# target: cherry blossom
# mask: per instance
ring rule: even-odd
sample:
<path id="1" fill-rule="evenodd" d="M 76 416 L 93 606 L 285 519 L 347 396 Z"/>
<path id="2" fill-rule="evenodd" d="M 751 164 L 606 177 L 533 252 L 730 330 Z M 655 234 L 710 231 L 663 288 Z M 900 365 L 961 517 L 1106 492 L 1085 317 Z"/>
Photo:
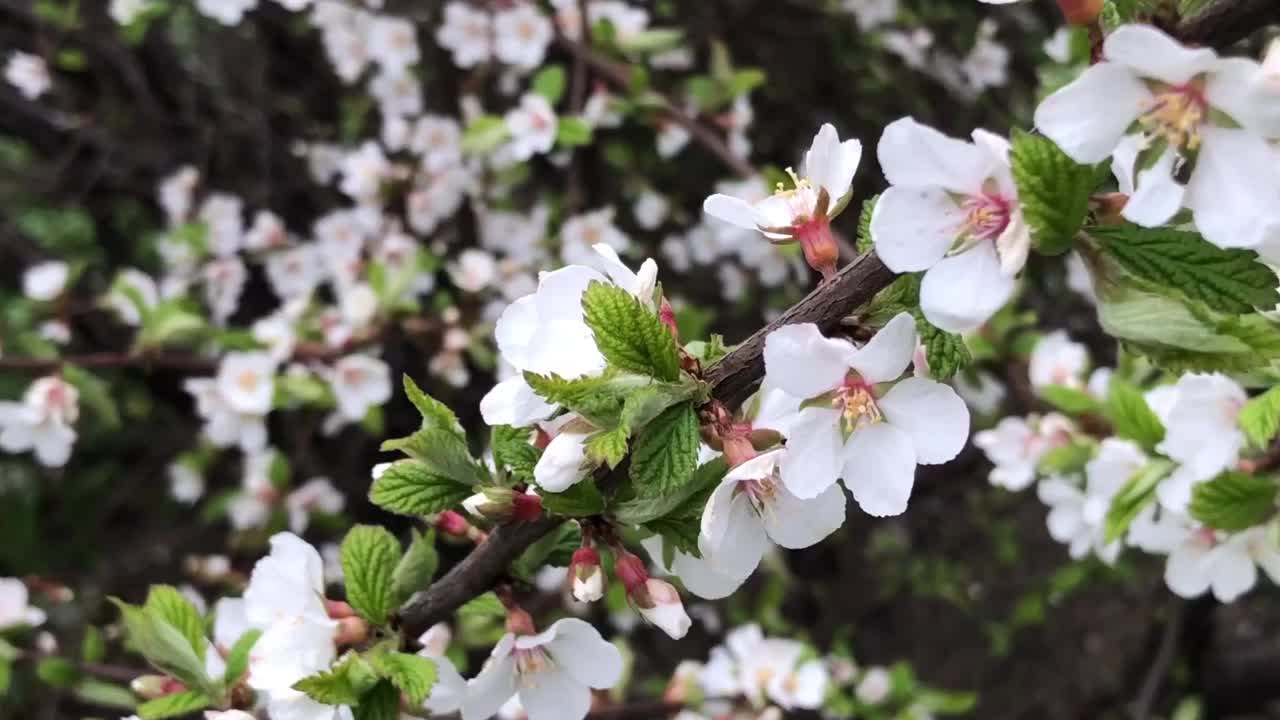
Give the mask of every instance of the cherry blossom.
<path id="1" fill-rule="evenodd" d="M 1272 582 L 1280 584 L 1280 551 L 1265 527 L 1257 527 L 1232 535 L 1228 535 L 1205 528 L 1189 530 L 1182 541 L 1170 550 L 1165 572 L 1166 583 L 1172 592 L 1184 598 L 1198 597 L 1211 589 L 1216 599 L 1224 603 L 1232 602 L 1254 587 L 1257 577 L 1257 567 L 1261 567 Z"/>
<path id="2" fill-rule="evenodd" d="M 246 13 L 258 6 L 258 0 L 196 0 L 195 5 L 197 11 L 203 15 L 215 20 L 223 25 L 232 26 L 240 23 Z"/>
<path id="3" fill-rule="evenodd" d="M 9 56 L 5 69 L 5 78 L 8 83 L 17 89 L 28 100 L 35 100 L 46 93 L 52 86 L 52 80 L 48 67 L 42 57 L 20 51 L 13 51 Z"/>
<path id="4" fill-rule="evenodd" d="M 553 36 L 553 24 L 531 3 L 521 3 L 496 13 L 493 20 L 494 36 L 493 55 L 500 61 L 526 70 L 536 68 L 542 64 L 547 47 Z"/>
<path id="5" fill-rule="evenodd" d="M 1038 463 L 1046 452 L 1069 443 L 1075 431 L 1073 423 L 1066 417 L 1057 413 L 1050 413 L 1042 417 L 1032 415 L 1027 418 L 1009 417 L 1002 419 L 994 429 L 976 433 L 973 439 L 974 445 L 983 450 L 994 465 L 989 477 L 991 484 L 1013 491 L 1019 491 L 1028 487 L 1035 481 Z"/>
<path id="6" fill-rule="evenodd" d="M 522 96 L 517 107 L 507 112 L 505 120 L 511 139 L 507 146 L 512 158 L 517 161 L 529 160 L 533 155 L 549 153 L 555 143 L 558 125 L 555 112 L 546 98 L 539 94 L 530 92 Z"/>
<path id="7" fill-rule="evenodd" d="M 1083 384 L 1081 379 L 1089 365 L 1088 349 L 1082 344 L 1072 341 L 1065 331 L 1058 330 L 1049 333 L 1042 337 L 1033 348 L 1029 361 L 1028 374 L 1032 387 L 1038 390 L 1050 386 L 1064 386 L 1080 389 Z"/>
<path id="8" fill-rule="evenodd" d="M 965 332 L 980 326 L 1012 297 L 1016 277 L 1026 262 L 1031 242 L 1009 166 L 1009 142 L 986 131 L 974 131 L 972 144 L 951 138 L 908 117 L 887 126 L 878 146 L 879 161 L 891 186 L 877 200 L 870 225 L 877 254 L 895 272 L 926 271 L 920 290 L 920 305 L 929 322 L 949 332 Z"/>
<path id="9" fill-rule="evenodd" d="M 1231 379 L 1219 374 L 1188 373 L 1181 377 L 1163 403 L 1157 402 L 1155 409 L 1166 427 L 1165 439 L 1156 447 L 1158 451 L 1180 464 L 1157 488 L 1157 496 L 1164 507 L 1175 512 L 1185 512 L 1190 501 L 1193 487 L 1234 466 L 1245 443 L 1245 438 L 1237 423 L 1237 417 L 1247 398 L 1243 389 Z"/>
<path id="10" fill-rule="evenodd" d="M 370 56 L 383 67 L 385 71 L 395 74 L 402 74 L 407 67 L 418 62 L 420 58 L 420 52 L 413 23 L 406 19 L 384 16 L 377 16 L 370 22 L 368 30 L 368 44 Z"/>
<path id="11" fill-rule="evenodd" d="M 79 393 L 75 387 L 58 376 L 46 376 L 34 381 L 25 391 L 21 402 L 0 401 L 0 448 L 8 453 L 19 453 L 31 450 L 40 464 L 49 467 L 62 467 L 69 459 L 77 434 L 73 426 L 79 415 Z"/>
<path id="12" fill-rule="evenodd" d="M 0 578 L 0 631 L 8 630 L 17 627 L 38 627 L 44 624 L 47 617 L 44 611 L 29 604 L 29 594 L 26 586 L 19 578 Z"/>
<path id="13" fill-rule="evenodd" d="M 46 302 L 57 299 L 64 292 L 70 272 L 67 263 L 56 260 L 50 260 L 30 266 L 23 274 L 22 282 L 23 294 L 29 299 Z"/>
<path id="14" fill-rule="evenodd" d="M 750 624 L 731 630 L 726 636 L 724 645 L 712 649 L 709 661 L 701 673 L 701 682 L 711 697 L 745 696 L 756 708 L 763 707 L 767 699 L 786 710 L 816 709 L 822 706 L 830 676 L 821 660 L 813 659 L 799 662 L 806 649 L 800 642 L 781 638 L 766 638 L 758 625 Z"/>
<path id="15" fill-rule="evenodd" d="M 357 422 L 363 419 L 371 409 L 379 407 L 389 401 L 392 394 L 391 373 L 386 363 L 379 359 L 368 355 L 355 354 L 343 357 L 335 363 L 329 376 L 330 386 L 334 393 L 338 412 L 346 420 Z"/>
<path id="16" fill-rule="evenodd" d="M 1107 563 L 1113 563 L 1118 556 L 1121 546 L 1118 540 L 1107 543 L 1104 536 L 1104 521 L 1115 495 L 1147 462 L 1147 457 L 1138 447 L 1127 441 L 1113 438 L 1103 440 L 1096 456 L 1086 464 L 1083 490 L 1074 481 L 1063 477 L 1053 477 L 1043 480 L 1038 487 L 1038 495 L 1051 509 L 1047 519 L 1050 535 L 1057 541 L 1068 544 L 1071 557 L 1080 559 L 1092 551 Z"/>
<path id="17" fill-rule="evenodd" d="M 766 382 L 806 402 L 788 429 L 788 452 L 780 464 L 781 479 L 798 499 L 817 497 L 841 476 L 864 511 L 875 516 L 898 515 L 905 510 L 913 484 L 916 464 L 938 464 L 956 457 L 968 437 L 969 410 L 951 388 L 931 380 L 912 377 L 887 386 L 904 373 L 918 344 L 914 319 L 907 312 L 897 315 L 861 349 L 846 341 L 826 338 L 813 324 L 788 325 L 771 333 L 765 341 Z"/>
<path id="18" fill-rule="evenodd" d="M 321 477 L 309 480 L 285 497 L 285 506 L 288 516 L 289 529 L 295 533 L 304 533 L 309 525 L 312 513 L 318 512 L 330 515 L 341 513 L 345 506 L 345 497 L 332 483 L 328 478 Z"/>
<path id="19" fill-rule="evenodd" d="M 489 14 L 473 8 L 467 3 L 456 0 L 446 5 L 444 11 L 444 21 L 436 31 L 436 39 L 440 46 L 450 51 L 455 65 L 464 68 L 473 67 L 488 60 L 491 52 L 490 34 L 491 20 Z"/>

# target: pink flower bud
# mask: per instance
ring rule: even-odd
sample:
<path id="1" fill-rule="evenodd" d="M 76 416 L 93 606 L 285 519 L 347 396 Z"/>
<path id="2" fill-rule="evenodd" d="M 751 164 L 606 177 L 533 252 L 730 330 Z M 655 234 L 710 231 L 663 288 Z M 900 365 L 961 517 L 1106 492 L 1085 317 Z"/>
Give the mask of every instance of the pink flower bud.
<path id="1" fill-rule="evenodd" d="M 130 684 L 131 689 L 138 697 L 148 700 L 159 698 L 166 694 L 166 689 L 172 680 L 164 675 L 148 674 L 135 678 Z"/>
<path id="2" fill-rule="evenodd" d="M 461 515 L 454 511 L 445 511 L 438 515 L 435 523 L 437 530 L 446 535 L 457 537 L 466 537 L 471 527 L 470 523 Z"/>
<path id="3" fill-rule="evenodd" d="M 369 638 L 369 625 L 364 619 L 357 617 L 347 617 L 340 620 L 334 638 L 335 645 L 341 646 L 358 645 Z"/>
<path id="4" fill-rule="evenodd" d="M 572 591 L 574 598 L 580 602 L 594 602 L 600 600 L 603 596 L 605 581 L 598 554 L 595 550 L 589 547 L 580 547 L 573 555 L 570 567 L 570 574 L 572 585 Z"/>
<path id="5" fill-rule="evenodd" d="M 1058 4 L 1067 22 L 1073 25 L 1087 25 L 1093 23 L 1101 14 L 1103 7 L 1103 0 L 1058 0 Z"/>
<path id="6" fill-rule="evenodd" d="M 324 602 L 327 614 L 330 618 L 337 619 L 347 618 L 356 616 L 356 613 L 352 606 L 346 602 L 326 599 Z"/>
<path id="7" fill-rule="evenodd" d="M 649 577 L 645 564 L 637 556 L 619 548 L 617 552 L 617 559 L 615 563 L 615 575 L 630 595 L 636 592 L 641 592 Z"/>
<path id="8" fill-rule="evenodd" d="M 673 639 L 679 639 L 685 636 L 691 625 L 691 621 L 684 607 L 678 591 L 671 584 L 656 578 L 651 578 L 637 591 L 628 593 L 638 611 L 647 621 L 661 629 Z"/>

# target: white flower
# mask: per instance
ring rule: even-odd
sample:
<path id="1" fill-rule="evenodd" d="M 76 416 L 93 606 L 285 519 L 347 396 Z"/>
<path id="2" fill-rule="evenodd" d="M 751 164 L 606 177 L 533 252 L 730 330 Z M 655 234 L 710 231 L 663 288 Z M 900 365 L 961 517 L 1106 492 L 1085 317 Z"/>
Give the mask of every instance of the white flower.
<path id="1" fill-rule="evenodd" d="M 1220 602 L 1227 603 L 1234 601 L 1254 586 L 1257 578 L 1257 567 L 1261 566 L 1273 583 L 1280 583 L 1280 552 L 1264 527 L 1256 527 L 1225 537 L 1207 528 L 1190 531 L 1182 543 L 1172 549 L 1166 562 L 1165 581 L 1171 591 L 1184 598 L 1196 597 L 1211 589 L 1214 595 Z"/>
<path id="2" fill-rule="evenodd" d="M 434 232 L 440 221 L 450 216 L 457 211 L 461 204 L 464 193 L 471 182 L 471 176 L 462 167 L 448 167 L 438 172 L 423 172 L 417 176 L 414 187 L 406 199 L 406 208 L 410 227 L 424 235 Z"/>
<path id="3" fill-rule="evenodd" d="M 276 362 L 269 354 L 260 352 L 229 352 L 221 359 L 216 379 L 218 392 L 233 411 L 248 415 L 265 415 L 271 410 Z"/>
<path id="4" fill-rule="evenodd" d="M 238 251 L 243 241 L 244 232 L 243 221 L 243 201 L 232 194 L 214 192 L 205 199 L 196 216 L 206 225 L 208 247 L 211 253 L 220 257 L 230 255 Z"/>
<path id="5" fill-rule="evenodd" d="M 594 128 L 615 128 L 621 126 L 623 120 L 621 114 L 616 110 L 617 99 L 606 90 L 598 89 L 588 97 L 581 114 L 582 119 Z"/>
<path id="6" fill-rule="evenodd" d="M 686 146 L 692 137 L 688 128 L 674 121 L 661 121 L 655 139 L 655 150 L 662 159 L 669 159 L 675 156 Z"/>
<path id="7" fill-rule="evenodd" d="M 119 317 L 126 325 L 137 326 L 141 324 L 143 312 L 155 306 L 159 301 L 160 293 L 154 279 L 149 275 L 134 268 L 125 268 L 118 273 L 104 301 Z"/>
<path id="8" fill-rule="evenodd" d="M 57 299 L 65 289 L 69 274 L 69 267 L 67 263 L 55 260 L 51 260 L 32 265 L 24 272 L 22 281 L 24 295 L 29 299 L 46 302 Z"/>
<path id="9" fill-rule="evenodd" d="M 1008 162 L 1009 145 L 1004 139 L 981 130 L 973 132 L 973 144 L 954 139 L 905 117 L 887 126 L 878 146 L 878 157 L 890 186 L 876 202 L 870 225 L 877 255 L 895 272 L 926 271 L 920 290 L 921 309 L 932 324 L 952 332 L 964 332 L 978 327 L 1007 302 L 1014 290 L 1015 278 L 1027 260 L 1031 239 L 1021 211 Z"/>
<path id="10" fill-rule="evenodd" d="M 1201 374 L 1189 373 L 1182 376 L 1166 397 L 1167 414 L 1154 407 L 1166 427 L 1165 439 L 1156 447 L 1158 451 L 1181 465 L 1156 488 L 1162 506 L 1174 512 L 1185 512 L 1190 501 L 1193 487 L 1234 466 L 1246 440 L 1237 423 L 1237 417 L 1247 398 L 1243 389 L 1231 379 L 1219 374 Z"/>
<path id="11" fill-rule="evenodd" d="M 38 328 L 38 332 L 41 337 L 55 344 L 64 345 L 70 342 L 71 338 L 71 330 L 67 323 L 57 319 L 51 319 L 41 323 Z"/>
<path id="12" fill-rule="evenodd" d="M 47 618 L 44 611 L 29 604 L 29 594 L 26 586 L 19 578 L 0 578 L 0 631 L 22 626 L 29 627 L 37 627 L 43 624 Z"/>
<path id="13" fill-rule="evenodd" d="M 988 20 L 984 20 L 979 29 L 975 44 L 963 60 L 960 68 L 971 88 L 977 91 L 1006 85 L 1008 81 L 1008 65 L 1011 52 L 1003 44 L 993 39 L 995 25 Z"/>
<path id="14" fill-rule="evenodd" d="M 227 711 L 205 711 L 204 716 L 205 720 L 256 720 L 254 716 L 242 710 L 229 710 Z"/>
<path id="15" fill-rule="evenodd" d="M 370 140 L 365 142 L 356 150 L 346 155 L 340 165 L 341 181 L 339 187 L 342 192 L 358 202 L 372 202 L 377 200 L 384 180 L 388 177 L 391 171 L 391 165 L 378 143 Z"/>
<path id="16" fill-rule="evenodd" d="M 420 80 L 412 72 L 384 70 L 376 75 L 369 85 L 370 94 L 378 101 L 380 113 L 384 116 L 415 116 L 422 112 L 424 102 Z"/>
<path id="17" fill-rule="evenodd" d="M 75 387 L 57 376 L 47 376 L 34 381 L 25 391 L 21 402 L 0 401 L 0 449 L 12 454 L 32 450 L 40 464 L 49 467 L 60 467 L 66 464 L 77 436 L 72 426 L 79 417 L 78 392 Z"/>
<path id="18" fill-rule="evenodd" d="M 409 66 L 419 62 L 420 52 L 413 23 L 406 19 L 387 16 L 377 16 L 369 24 L 367 39 L 370 54 L 373 59 L 383 66 L 385 71 L 400 74 Z"/>
<path id="19" fill-rule="evenodd" d="M 379 407 L 389 401 L 392 394 L 391 375 L 389 367 L 380 359 L 367 355 L 356 354 L 343 357 L 334 364 L 330 377 L 330 385 L 334 393 L 338 411 L 346 419 L 355 422 L 362 420 L 371 408 Z"/>
<path id="20" fill-rule="evenodd" d="M 892 21 L 897 17 L 899 6 L 899 0 L 843 0 L 842 7 L 845 11 L 853 13 L 860 30 L 866 32 Z"/>
<path id="21" fill-rule="evenodd" d="M 242 413 L 234 409 L 223 396 L 218 383 L 214 378 L 188 378 L 182 387 L 196 399 L 197 414 L 206 421 L 202 432 L 216 447 L 227 447 L 237 444 L 245 453 L 259 450 L 266 446 L 267 433 L 262 414 Z"/>
<path id="22" fill-rule="evenodd" d="M 203 496 L 205 491 L 205 479 L 199 470 L 188 463 L 180 462 L 174 462 L 168 466 L 169 488 L 170 496 L 176 501 L 189 505 L 193 504 Z"/>
<path id="23" fill-rule="evenodd" d="M 518 106 L 507 112 L 505 122 L 511 137 L 508 147 L 512 158 L 518 161 L 527 160 L 536 154 L 544 154 L 550 151 L 555 143 L 558 124 L 555 112 L 545 97 L 536 93 L 527 93 L 522 96 Z"/>
<path id="24" fill-rule="evenodd" d="M 870 705 L 878 705 L 887 700 L 892 689 L 892 679 L 890 674 L 884 667 L 874 666 L 867 669 L 858 683 L 855 693 L 860 702 Z"/>
<path id="25" fill-rule="evenodd" d="M 493 21 L 495 38 L 493 51 L 499 61 L 524 69 L 533 69 L 542 64 L 546 49 L 553 36 L 553 25 L 532 3 L 520 3 L 511 8 L 497 12 Z"/>
<path id="26" fill-rule="evenodd" d="M 321 477 L 311 479 L 289 494 L 285 500 L 285 506 L 288 513 L 290 530 L 295 533 L 304 533 L 309 523 L 310 515 L 315 512 L 333 515 L 340 513 L 345 506 L 345 497 L 332 483 L 328 478 Z"/>
<path id="27" fill-rule="evenodd" d="M 652 562 L 665 573 L 678 577 L 688 591 L 699 597 L 710 600 L 728 597 L 742 585 L 746 578 L 733 575 L 726 571 L 733 568 L 726 568 L 706 557 L 695 557 L 677 549 L 672 549 L 670 565 L 666 561 L 666 552 L 665 544 L 661 536 L 655 535 L 641 541 L 641 545 L 646 551 Z"/>
<path id="28" fill-rule="evenodd" d="M 1042 48 L 1047 56 L 1056 63 L 1066 63 L 1070 61 L 1072 52 L 1071 48 L 1073 31 L 1070 26 L 1062 26 L 1057 29 L 1052 36 L 1044 42 Z"/>
<path id="29" fill-rule="evenodd" d="M 1159 30 L 1145 25 L 1128 25 L 1111 32 L 1103 45 L 1103 61 L 1092 65 L 1072 83 L 1054 93 L 1036 109 L 1035 125 L 1078 163 L 1098 163 L 1114 153 L 1132 127 L 1145 159 L 1123 215 L 1133 222 L 1152 227 L 1166 223 L 1181 206 L 1192 210 L 1197 229 L 1211 242 L 1222 247 L 1257 247 L 1280 238 L 1280 207 L 1276 202 L 1280 171 L 1276 152 L 1266 141 L 1280 136 L 1280 94 L 1264 85 L 1262 65 L 1245 58 L 1220 59 L 1211 48 L 1186 48 Z M 1186 175 L 1182 165 L 1195 161 L 1185 186 L 1175 178 Z"/>
<path id="30" fill-rule="evenodd" d="M 35 100 L 48 91 L 52 85 L 52 80 L 48 67 L 43 58 L 36 55 L 14 50 L 10 55 L 5 70 L 5 79 L 21 93 L 27 100 Z"/>
<path id="31" fill-rule="evenodd" d="M 466 695 L 467 689 L 467 681 L 461 677 L 453 663 L 445 655 L 453 635 L 445 623 L 436 623 L 419 637 L 418 641 L 422 648 L 417 655 L 432 659 L 437 667 L 437 676 L 424 706 L 430 713 L 445 715 L 458 712 Z"/>
<path id="32" fill-rule="evenodd" d="M 575 414 L 568 413 L 543 426 L 554 434 L 534 467 L 534 481 L 543 490 L 553 493 L 563 492 L 583 478 L 588 468 L 586 456 L 586 439 L 597 430 Z"/>
<path id="33" fill-rule="evenodd" d="M 815 544 L 839 528 L 845 520 L 845 497 L 839 486 L 831 485 L 811 499 L 799 499 L 783 484 L 778 471 L 779 463 L 789 450 L 779 449 L 761 454 L 731 469 L 710 497 L 703 512 L 698 542 L 703 558 L 720 572 L 743 581 L 755 570 L 771 542 L 789 549 L 805 548 Z"/>
<path id="34" fill-rule="evenodd" d="M 793 175 L 795 188 L 778 191 L 758 202 L 723 194 L 715 194 L 705 199 L 703 207 L 705 213 L 740 228 L 758 230 L 773 242 L 796 240 L 800 242 L 810 265 L 826 274 L 832 273 L 839 253 L 830 229 L 830 222 L 847 204 L 853 177 L 860 162 L 862 147 L 858 140 L 852 139 L 841 142 L 834 127 L 825 123 L 814 138 L 804 158 L 803 176 Z"/>
<path id="35" fill-rule="evenodd" d="M 561 248 L 559 252 L 564 263 L 586 265 L 594 264 L 596 257 L 594 249 L 597 245 L 605 245 L 618 252 L 626 252 L 630 246 L 630 239 L 614 223 L 615 210 L 611 207 L 605 207 L 575 215 L 564 221 L 560 231 Z"/>
<path id="36" fill-rule="evenodd" d="M 1074 427 L 1069 419 L 1057 413 L 1051 413 L 1041 418 L 1033 415 L 1027 418 L 1009 417 L 1002 419 L 994 429 L 976 433 L 973 439 L 974 445 L 983 450 L 994 466 L 988 478 L 992 484 L 1013 491 L 1020 491 L 1030 486 L 1035 479 L 1038 462 L 1045 453 L 1070 442 Z"/>
<path id="37" fill-rule="evenodd" d="M 241 294 L 248 277 L 248 272 L 240 258 L 233 255 L 211 261 L 204 266 L 203 271 L 205 298 L 215 322 L 222 324 L 237 311 Z"/>
<path id="38" fill-rule="evenodd" d="M 622 655 L 615 646 L 601 638 L 599 632 L 585 622 L 574 617 L 558 621 L 542 633 L 535 635 L 506 634 L 497 644 L 484 668 L 470 683 L 461 707 L 463 720 L 485 720 L 497 712 L 513 695 L 517 695 L 530 720 L 583 720 L 591 708 L 591 689 L 608 689 L 620 680 L 623 668 Z"/>
<path id="39" fill-rule="evenodd" d="M 805 648 L 800 642 L 781 638 L 766 638 L 757 624 L 748 624 L 727 633 L 724 646 L 712 648 L 709 661 L 700 673 L 700 681 L 709 697 L 729 697 L 744 695 L 757 708 L 762 707 L 767 699 L 787 710 L 821 708 L 830 676 L 821 660 L 814 659 L 799 663 Z"/>
<path id="40" fill-rule="evenodd" d="M 481 249 L 475 248 L 467 248 L 460 253 L 457 262 L 451 264 L 449 268 L 450 277 L 458 288 L 468 293 L 477 293 L 486 288 L 495 281 L 497 274 L 497 263 L 493 255 Z"/>
<path id="41" fill-rule="evenodd" d="M 1038 390 L 1048 386 L 1064 386 L 1081 389 L 1083 385 L 1082 379 L 1089 363 L 1088 350 L 1084 345 L 1071 340 L 1065 331 L 1059 330 L 1047 334 L 1038 341 L 1032 351 L 1029 362 L 1029 377 L 1032 387 Z"/>
<path id="42" fill-rule="evenodd" d="M 323 270 L 317 247 L 312 244 L 304 244 L 269 255 L 265 264 L 266 275 L 273 292 L 283 300 L 289 300 L 309 295 L 322 280 Z"/>
<path id="43" fill-rule="evenodd" d="M 272 249 L 285 246 L 288 241 L 287 230 L 282 219 L 270 211 L 260 210 L 255 215 L 252 223 L 244 238 L 244 248 L 253 251 Z"/>
<path id="44" fill-rule="evenodd" d="M 665 220 L 670 210 L 670 204 L 664 196 L 646 188 L 636 199 L 632 206 L 632 213 L 639 225 L 645 230 L 654 230 Z"/>
<path id="45" fill-rule="evenodd" d="M 859 350 L 847 341 L 825 338 L 813 324 L 783 326 L 766 337 L 764 356 L 767 382 L 798 399 L 816 399 L 797 416 L 788 429 L 788 452 L 781 464 L 781 479 L 798 498 L 813 498 L 824 492 L 840 475 L 864 511 L 875 516 L 898 515 L 905 510 L 914 483 L 915 465 L 944 463 L 957 455 L 968 437 L 969 410 L 951 388 L 931 380 L 912 377 L 897 382 L 885 393 L 884 386 L 903 375 L 918 344 L 914 320 L 908 313 L 900 313 Z"/>
<path id="46" fill-rule="evenodd" d="M 423 168 L 429 172 L 435 172 L 457 164 L 461 161 L 461 129 L 457 121 L 450 117 L 428 114 L 418 118 L 415 122 L 409 144 L 410 149 L 421 158 Z"/>
<path id="47" fill-rule="evenodd" d="M 109 14 L 114 21 L 123 26 L 128 26 L 152 7 L 151 0 L 111 0 Z"/>
<path id="48" fill-rule="evenodd" d="M 1052 508 L 1047 518 L 1047 525 L 1051 536 L 1059 542 L 1068 544 L 1071 557 L 1079 560 L 1092 551 L 1105 562 L 1113 564 L 1119 553 L 1120 541 L 1105 542 L 1104 522 L 1115 494 L 1147 463 L 1147 457 L 1138 447 L 1127 441 L 1108 437 L 1102 443 L 1096 456 L 1087 463 L 1085 471 L 1085 486 L 1082 491 L 1075 482 L 1059 477 L 1044 479 L 1038 487 L 1038 497 Z"/>
<path id="49" fill-rule="evenodd" d="M 157 190 L 159 204 L 164 210 L 171 226 L 176 225 L 185 221 L 191 209 L 192 197 L 195 188 L 199 181 L 199 173 L 193 166 L 187 165 L 180 168 L 172 174 L 163 179 Z"/>
<path id="50" fill-rule="evenodd" d="M 245 13 L 257 6 L 258 0 L 196 0 L 195 4 L 198 12 L 205 16 L 215 20 L 224 25 L 235 25 L 241 22 Z"/>
<path id="51" fill-rule="evenodd" d="M 444 21 L 436 33 L 436 39 L 440 46 L 450 51 L 455 65 L 464 68 L 470 68 L 487 61 L 490 56 L 490 16 L 485 12 L 474 9 L 467 3 L 454 0 L 445 6 Z"/>
<path id="52" fill-rule="evenodd" d="M 917 27 L 909 33 L 895 30 L 883 33 L 882 41 L 885 48 L 902 59 L 908 67 L 918 70 L 925 66 L 927 53 L 934 43 L 934 36 L 928 28 L 922 27 Z"/>

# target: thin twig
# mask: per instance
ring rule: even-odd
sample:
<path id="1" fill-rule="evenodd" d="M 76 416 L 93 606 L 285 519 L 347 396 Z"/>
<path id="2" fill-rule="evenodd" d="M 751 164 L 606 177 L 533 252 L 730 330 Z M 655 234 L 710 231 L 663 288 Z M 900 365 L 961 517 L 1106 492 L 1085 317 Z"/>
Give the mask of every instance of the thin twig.
<path id="1" fill-rule="evenodd" d="M 1179 639 L 1182 633 L 1183 619 L 1187 604 L 1180 600 L 1173 603 L 1170 615 L 1164 627 L 1160 645 L 1142 684 L 1138 697 L 1134 705 L 1133 716 L 1134 720 L 1146 720 L 1150 717 L 1162 683 L 1169 671 L 1170 666 L 1175 658 Z"/>

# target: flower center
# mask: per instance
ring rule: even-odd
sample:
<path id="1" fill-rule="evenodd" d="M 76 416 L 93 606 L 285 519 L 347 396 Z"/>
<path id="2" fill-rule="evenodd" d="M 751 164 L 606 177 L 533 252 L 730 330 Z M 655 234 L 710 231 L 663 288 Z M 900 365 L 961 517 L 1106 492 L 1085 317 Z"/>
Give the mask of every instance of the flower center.
<path id="1" fill-rule="evenodd" d="M 523 649 L 518 648 L 513 651 L 515 657 L 517 670 L 522 686 L 530 688 L 538 686 L 538 674 L 554 669 L 555 663 L 542 647 L 538 647 Z"/>
<path id="2" fill-rule="evenodd" d="M 793 181 L 794 187 L 787 190 L 780 181 L 776 186 L 774 196 L 785 200 L 789 210 L 794 219 L 793 225 L 800 225 L 809 221 L 815 213 L 818 200 L 818 192 L 807 179 L 799 177 L 792 167 L 785 170 Z"/>
<path id="3" fill-rule="evenodd" d="M 1200 146 L 1200 127 L 1204 124 L 1208 111 L 1208 104 L 1200 87 L 1191 84 L 1169 88 L 1154 96 L 1148 103 L 1138 121 L 1148 135 L 1164 139 L 1172 147 L 1180 150 L 1195 151 Z"/>
<path id="4" fill-rule="evenodd" d="M 880 422 L 884 417 L 877 403 L 874 388 L 852 372 L 842 386 L 836 391 L 831 405 L 841 412 L 843 426 L 847 435 L 869 425 Z"/>
<path id="5" fill-rule="evenodd" d="M 966 213 L 964 233 L 968 240 L 961 249 L 967 249 L 974 242 L 985 240 L 994 240 L 1000 236 L 1008 225 L 1011 217 L 1011 206 L 1008 200 L 993 192 L 987 191 L 980 195 L 969 197 L 962 206 Z"/>
<path id="6" fill-rule="evenodd" d="M 244 370 L 237 376 L 236 381 L 237 386 L 244 392 L 253 392 L 256 388 L 258 384 L 258 374 L 251 370 Z"/>

